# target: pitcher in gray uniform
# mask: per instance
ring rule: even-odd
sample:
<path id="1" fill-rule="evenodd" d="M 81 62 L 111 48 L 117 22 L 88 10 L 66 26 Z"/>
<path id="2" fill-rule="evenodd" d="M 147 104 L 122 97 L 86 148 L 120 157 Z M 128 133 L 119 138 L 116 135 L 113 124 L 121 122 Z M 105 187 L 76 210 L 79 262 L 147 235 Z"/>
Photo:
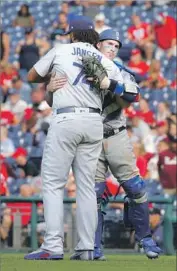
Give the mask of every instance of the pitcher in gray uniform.
<path id="1" fill-rule="evenodd" d="M 39 260 L 43 259 L 50 260 L 52 259 L 57 260 L 63 259 L 63 240 L 64 236 L 63 225 L 63 192 L 68 177 L 69 171 L 72 165 L 77 187 L 77 194 L 76 199 L 77 203 L 76 220 L 78 239 L 78 243 L 75 249 L 75 252 L 71 258 L 73 260 L 93 260 L 94 240 L 97 223 L 97 211 L 96 196 L 94 188 L 95 184 L 94 180 L 96 171 L 97 160 L 101 150 L 103 131 L 102 119 L 100 115 L 102 108 L 101 94 L 87 80 L 83 72 L 81 58 L 84 55 L 92 55 L 98 59 L 108 71 L 108 76 L 123 84 L 123 79 L 118 67 L 100 53 L 94 46 L 98 41 L 97 33 L 93 29 L 93 23 L 87 19 L 81 21 L 78 19 L 71 22 L 69 30 L 70 36 L 73 43 L 62 45 L 56 48 L 51 49 L 44 57 L 40 59 L 28 73 L 28 80 L 31 82 L 43 82 L 48 79 L 49 73 L 55 73 L 61 76 L 67 76 L 68 79 L 62 90 L 54 92 L 52 105 L 53 115 L 46 139 L 42 162 L 43 198 L 45 219 L 46 223 L 46 232 L 43 243 L 40 249 L 25 256 L 25 259 L 34 260 Z"/>

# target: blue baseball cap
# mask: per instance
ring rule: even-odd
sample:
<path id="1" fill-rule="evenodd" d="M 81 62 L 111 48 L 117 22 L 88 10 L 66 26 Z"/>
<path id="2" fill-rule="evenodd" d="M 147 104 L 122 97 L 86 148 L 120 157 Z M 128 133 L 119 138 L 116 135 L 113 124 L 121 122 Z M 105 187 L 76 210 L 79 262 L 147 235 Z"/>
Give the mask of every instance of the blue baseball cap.
<path id="1" fill-rule="evenodd" d="M 120 41 L 119 32 L 115 30 L 111 29 L 108 29 L 104 30 L 104 31 L 100 33 L 99 37 L 99 41 L 108 40 L 114 40 L 119 42 L 120 46 L 120 48 L 122 47 L 122 43 Z"/>
<path id="2" fill-rule="evenodd" d="M 69 27 L 68 31 L 63 34 L 69 34 L 74 31 L 77 30 L 85 30 L 94 29 L 94 25 L 91 19 L 87 17 L 83 16 L 77 16 L 77 18 L 72 20 L 71 22 L 70 20 Z"/>

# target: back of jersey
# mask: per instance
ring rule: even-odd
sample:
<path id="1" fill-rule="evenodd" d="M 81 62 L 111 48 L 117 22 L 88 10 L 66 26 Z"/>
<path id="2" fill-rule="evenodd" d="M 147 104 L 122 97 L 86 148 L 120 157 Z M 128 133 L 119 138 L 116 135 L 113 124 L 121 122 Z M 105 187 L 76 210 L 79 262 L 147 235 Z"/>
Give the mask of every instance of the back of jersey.
<path id="1" fill-rule="evenodd" d="M 64 87 L 54 92 L 53 101 L 53 109 L 63 108 L 71 106 L 80 107 L 89 107 L 102 109 L 102 101 L 100 91 L 96 90 L 87 80 L 83 70 L 82 63 L 82 56 L 93 56 L 97 58 L 103 65 L 106 69 L 110 78 L 115 79 L 122 81 L 122 77 L 119 70 L 113 62 L 108 59 L 104 56 L 92 45 L 88 43 L 79 42 L 75 43 L 62 45 L 49 51 L 49 52 L 34 65 L 34 67 L 39 75 L 43 77 L 47 75 L 51 71 L 55 72 L 59 75 L 67 75 L 68 81 Z"/>
<path id="2" fill-rule="evenodd" d="M 54 60 L 53 70 L 60 75 L 66 75 L 68 79 L 67 84 L 63 88 L 59 90 L 54 93 L 53 102 L 53 109 L 61 108 L 69 106 L 82 107 L 102 108 L 102 103 L 101 99 L 100 92 L 95 89 L 95 88 L 91 86 L 90 82 L 86 80 L 86 77 L 83 71 L 82 62 L 81 60 L 83 55 L 93 55 L 93 54 L 101 60 L 101 56 L 97 50 L 91 45 L 87 43 L 77 42 L 79 43 L 74 43 L 66 45 L 62 45 L 62 46 L 56 49 L 56 56 Z"/>

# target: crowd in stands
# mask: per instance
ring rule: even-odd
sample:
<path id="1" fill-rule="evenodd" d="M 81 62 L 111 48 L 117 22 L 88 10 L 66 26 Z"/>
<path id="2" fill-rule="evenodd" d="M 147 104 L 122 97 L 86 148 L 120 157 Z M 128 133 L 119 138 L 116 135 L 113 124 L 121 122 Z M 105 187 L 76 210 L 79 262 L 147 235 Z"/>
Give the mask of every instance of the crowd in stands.
<path id="1" fill-rule="evenodd" d="M 2 27 L 1 36 L 0 87 L 1 106 L 0 129 L 0 196 L 6 196 L 13 195 L 27 197 L 41 194 L 42 181 L 40 175 L 40 170 L 44 143 L 51 118 L 52 110 L 45 101 L 45 84 L 28 84 L 27 79 L 27 72 L 49 49 L 60 44 L 69 42 L 69 37 L 62 34 L 67 30 L 69 21 L 79 15 L 90 16 L 95 24 L 95 29 L 99 33 L 108 28 L 113 28 L 119 30 L 123 46 L 119 52 L 117 59 L 132 71 L 141 88 L 141 98 L 139 104 L 134 104 L 124 111 L 127 118 L 127 128 L 137 161 L 137 165 L 141 175 L 147 182 L 148 191 L 149 195 L 167 195 L 174 198 L 176 191 L 176 149 L 177 145 L 176 114 L 176 85 L 177 81 L 176 62 L 176 26 L 175 1 L 139 1 L 76 0 L 63 2 L 53 1 L 31 1 L 26 4 L 16 1 L 2 1 L 1 21 Z M 10 211 L 11 204 L 7 205 L 1 204 L 0 238 L 6 241 L 12 222 Z M 65 192 L 66 197 L 75 197 L 76 186 L 71 172 Z M 116 195 L 117 187 L 113 177 L 108 174 L 108 181 L 111 188 Z M 118 208 L 122 209 L 122 205 L 110 204 L 111 210 Z M 28 225 L 30 215 L 23 221 L 23 225 Z M 39 214 L 43 208 L 39 205 Z"/>

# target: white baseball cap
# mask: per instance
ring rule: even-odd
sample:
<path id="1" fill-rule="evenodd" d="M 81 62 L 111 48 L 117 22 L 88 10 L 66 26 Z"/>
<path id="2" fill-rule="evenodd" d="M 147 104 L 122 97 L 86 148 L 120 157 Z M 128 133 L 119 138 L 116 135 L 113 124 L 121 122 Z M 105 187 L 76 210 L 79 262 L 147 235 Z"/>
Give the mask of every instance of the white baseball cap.
<path id="1" fill-rule="evenodd" d="M 105 21 L 105 17 L 104 13 L 100 13 L 95 16 L 95 21 Z"/>

